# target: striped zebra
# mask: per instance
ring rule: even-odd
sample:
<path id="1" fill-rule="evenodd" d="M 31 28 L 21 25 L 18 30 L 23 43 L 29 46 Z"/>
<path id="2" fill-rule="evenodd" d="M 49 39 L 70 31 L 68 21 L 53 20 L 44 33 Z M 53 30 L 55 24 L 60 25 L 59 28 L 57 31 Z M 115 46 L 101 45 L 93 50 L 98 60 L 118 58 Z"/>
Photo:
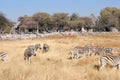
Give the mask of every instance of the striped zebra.
<path id="1" fill-rule="evenodd" d="M 85 45 L 84 48 L 85 55 L 86 54 L 90 56 L 92 56 L 97 55 L 95 54 L 103 49 L 103 47 L 101 46 L 94 46 L 90 44 L 89 45 Z"/>
<path id="2" fill-rule="evenodd" d="M 89 45 L 85 45 L 84 48 L 84 53 L 88 55 L 92 55 L 91 54 L 93 50 L 92 51 L 93 47 L 92 44 L 87 44 Z"/>
<path id="3" fill-rule="evenodd" d="M 84 54 L 84 48 L 82 47 L 75 47 L 74 49 L 70 50 L 69 54 L 70 54 L 72 59 L 76 59 L 80 58 L 80 55 L 83 54 Z"/>
<path id="4" fill-rule="evenodd" d="M 89 46 L 85 46 L 85 51 L 86 51 L 88 55 L 92 56 L 97 55 L 104 56 L 105 55 L 112 54 L 112 48 L 106 48 L 102 46 L 97 46 L 87 45 Z"/>
<path id="5" fill-rule="evenodd" d="M 72 49 L 74 50 L 70 50 L 69 55 L 70 53 L 71 57 L 70 55 L 71 59 L 78 59 L 79 57 L 79 53 L 77 49 Z"/>
<path id="6" fill-rule="evenodd" d="M 43 53 L 46 52 L 48 52 L 49 48 L 49 44 L 48 46 L 45 42 L 43 45 Z"/>
<path id="7" fill-rule="evenodd" d="M 120 55 L 112 56 L 114 55 L 105 55 L 107 56 L 102 56 L 99 61 L 99 70 L 100 70 L 107 64 L 114 67 L 117 67 L 117 69 L 120 69 Z"/>
<path id="8" fill-rule="evenodd" d="M 36 56 L 36 52 L 34 48 L 27 48 L 26 50 L 25 48 L 24 55 L 24 60 L 25 60 L 30 63 L 31 63 L 31 56 Z"/>
<path id="9" fill-rule="evenodd" d="M 41 49 L 41 45 L 40 44 L 37 44 L 33 45 L 29 45 L 28 48 L 30 49 L 34 49 L 36 51 L 39 49 Z"/>
<path id="10" fill-rule="evenodd" d="M 98 47 L 98 49 L 95 53 L 95 55 L 99 55 L 102 56 L 112 54 L 112 48 L 103 48 L 99 49 Z"/>
<path id="11" fill-rule="evenodd" d="M 0 52 L 0 60 L 5 61 L 9 60 L 8 59 L 8 57 L 7 53 L 3 52 Z"/>

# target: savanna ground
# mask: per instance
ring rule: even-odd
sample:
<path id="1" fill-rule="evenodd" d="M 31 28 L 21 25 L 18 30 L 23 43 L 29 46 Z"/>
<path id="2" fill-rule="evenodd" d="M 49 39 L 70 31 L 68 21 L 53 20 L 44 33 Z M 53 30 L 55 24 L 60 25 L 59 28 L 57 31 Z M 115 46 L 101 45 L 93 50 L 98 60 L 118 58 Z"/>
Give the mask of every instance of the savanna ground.
<path id="1" fill-rule="evenodd" d="M 1 61 L 0 62 L 0 80 L 120 80 L 120 70 L 116 70 L 115 68 L 110 68 L 112 67 L 107 66 L 100 71 L 97 70 L 95 66 L 98 65 L 99 56 L 91 56 L 93 57 L 88 56 L 77 60 L 72 60 L 66 59 L 69 57 L 68 53 L 70 49 L 76 46 L 83 46 L 87 44 L 99 45 L 107 47 L 118 48 L 120 48 L 120 34 L 101 34 L 99 35 L 89 35 L 69 36 L 59 36 L 47 37 L 38 39 L 30 40 L 10 40 L 0 41 L 0 51 L 3 51 L 8 53 L 9 58 L 7 62 L 6 63 Z M 27 47 L 27 46 L 33 44 L 37 44 L 35 43 L 40 43 L 42 47 L 43 43 L 47 43 L 50 47 L 50 51 L 49 51 L 46 53 L 42 53 L 41 49 L 37 51 L 37 56 L 32 56 L 31 61 L 32 59 L 32 63 L 30 64 L 24 61 L 23 55 L 24 51 Z"/>

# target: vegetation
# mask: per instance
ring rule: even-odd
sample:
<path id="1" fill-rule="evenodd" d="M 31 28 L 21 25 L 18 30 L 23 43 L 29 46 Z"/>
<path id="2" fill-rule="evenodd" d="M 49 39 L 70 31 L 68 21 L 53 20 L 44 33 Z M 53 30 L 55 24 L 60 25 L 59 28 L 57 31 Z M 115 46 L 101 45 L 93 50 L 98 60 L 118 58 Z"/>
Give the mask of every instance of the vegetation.
<path id="1" fill-rule="evenodd" d="M 110 31 L 111 28 L 114 27 L 118 29 L 120 29 L 120 9 L 114 7 L 106 7 L 106 8 L 104 8 L 103 10 L 101 10 L 101 12 L 100 12 L 99 21 L 98 21 L 97 27 L 100 27 L 100 30 L 107 30 L 107 31 Z M 100 26 L 101 26 L 101 27 Z"/>
<path id="2" fill-rule="evenodd" d="M 60 31 L 58 32 L 65 31 L 70 31 L 72 30 L 77 31 L 81 31 L 82 27 L 83 28 L 87 31 L 91 29 L 93 29 L 95 31 L 112 31 L 112 28 L 116 28 L 116 29 L 120 30 L 120 10 L 119 8 L 111 7 L 107 7 L 103 9 L 102 9 L 100 13 L 100 17 L 99 15 L 98 18 L 93 15 L 95 14 L 91 14 L 91 15 L 87 17 L 82 17 L 78 15 L 80 14 L 74 13 L 70 15 L 67 13 L 55 13 L 52 15 L 48 14 L 50 13 L 40 12 L 36 13 L 31 16 L 26 16 L 28 15 L 22 16 L 21 15 L 18 19 L 19 22 L 20 20 L 20 23 L 16 29 L 18 32 L 22 32 L 26 33 L 30 32 L 34 33 L 38 32 L 37 33 L 49 32 Z M 9 21 L 1 12 L 0 17 L 0 31 L 4 31 L 11 32 L 7 30 L 4 29 L 7 28 L 8 30 L 8 26 L 13 26 L 13 22 L 12 24 L 11 21 Z"/>
<path id="3" fill-rule="evenodd" d="M 13 27 L 12 26 L 13 23 L 5 17 L 3 13 L 0 13 L 0 33 L 3 33 L 7 31 L 7 33 L 11 32 L 10 31 L 10 29 L 8 30 L 9 27 Z M 6 29 L 7 27 L 7 30 Z"/>
<path id="4" fill-rule="evenodd" d="M 22 23 L 19 25 L 19 30 L 24 32 L 26 30 L 24 29 L 31 30 L 32 28 L 32 32 L 37 32 L 35 31 L 43 33 L 41 32 L 46 32 L 61 31 L 59 32 L 63 31 L 67 31 L 76 30 L 80 31 L 81 29 L 81 27 L 87 28 L 88 29 L 92 27 L 93 26 L 91 18 L 87 17 L 80 17 L 76 14 L 74 13 L 71 15 L 69 17 L 67 13 L 56 13 L 52 15 L 47 14 L 49 13 L 40 12 L 38 13 L 37 13 L 29 17 L 27 16 L 19 17 L 19 21 Z"/>

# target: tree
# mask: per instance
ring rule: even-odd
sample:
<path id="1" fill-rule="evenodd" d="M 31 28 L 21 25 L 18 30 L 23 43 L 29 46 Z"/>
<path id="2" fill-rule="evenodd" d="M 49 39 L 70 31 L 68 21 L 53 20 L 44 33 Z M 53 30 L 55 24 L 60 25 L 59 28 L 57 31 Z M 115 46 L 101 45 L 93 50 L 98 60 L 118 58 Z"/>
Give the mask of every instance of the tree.
<path id="1" fill-rule="evenodd" d="M 63 30 L 64 28 L 65 27 L 66 27 L 68 23 L 69 17 L 67 13 L 56 13 L 52 15 L 52 17 L 55 27 L 56 25 L 56 30 L 59 31 Z"/>
<path id="2" fill-rule="evenodd" d="M 77 13 L 73 13 L 70 17 L 70 21 L 74 21 L 79 19 L 79 15 Z"/>
<path id="3" fill-rule="evenodd" d="M 35 14 L 32 16 L 32 18 L 33 20 L 38 23 L 38 25 L 37 29 L 41 31 L 39 32 L 47 31 L 48 33 L 49 27 L 48 25 L 51 23 L 51 19 L 49 14 L 44 12 L 40 12 Z"/>
<path id="4" fill-rule="evenodd" d="M 0 12 L 0 33 L 6 32 L 5 31 L 6 27 L 9 27 L 7 26 L 11 27 L 12 26 L 12 22 L 7 19 L 2 12 L 1 14 Z"/>
<path id="5" fill-rule="evenodd" d="M 97 27 L 98 25 L 100 30 L 100 25 L 102 30 L 103 31 L 111 31 L 112 26 L 113 27 L 118 28 L 120 27 L 120 23 L 119 19 L 120 17 L 119 12 L 120 14 L 120 9 L 113 7 L 108 7 L 104 8 L 103 10 L 101 10 L 98 23 Z"/>
<path id="6" fill-rule="evenodd" d="M 26 15 L 24 16 L 19 17 L 18 21 L 20 21 L 20 23 L 17 28 L 17 29 L 19 33 L 24 32 L 29 32 L 27 30 L 29 29 L 28 26 L 29 28 L 28 24 L 27 24 L 30 19 L 31 18 Z"/>
<path id="7" fill-rule="evenodd" d="M 94 27 L 93 25 L 94 25 L 91 18 L 87 17 L 82 17 L 79 19 L 84 21 L 81 21 L 85 23 L 82 23 L 83 27 L 87 29 L 88 30 Z"/>

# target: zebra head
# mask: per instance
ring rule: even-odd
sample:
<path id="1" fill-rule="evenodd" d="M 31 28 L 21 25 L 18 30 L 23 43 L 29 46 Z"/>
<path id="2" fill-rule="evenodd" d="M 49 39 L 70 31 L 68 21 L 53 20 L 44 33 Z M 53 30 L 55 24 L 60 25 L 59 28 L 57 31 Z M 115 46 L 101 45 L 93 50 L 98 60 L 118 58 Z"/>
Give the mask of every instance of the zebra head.
<path id="1" fill-rule="evenodd" d="M 36 50 L 34 49 L 30 49 L 30 51 L 31 55 L 36 56 Z"/>
<path id="2" fill-rule="evenodd" d="M 37 49 L 41 49 L 41 45 L 39 44 L 35 44 L 35 49 L 37 52 Z"/>
<path id="3" fill-rule="evenodd" d="M 48 46 L 45 42 L 43 45 L 43 52 L 47 52 L 49 49 L 49 44 Z"/>
<path id="4" fill-rule="evenodd" d="M 109 53 L 112 54 L 112 48 L 105 48 L 104 51 L 105 49 L 105 53 Z"/>

